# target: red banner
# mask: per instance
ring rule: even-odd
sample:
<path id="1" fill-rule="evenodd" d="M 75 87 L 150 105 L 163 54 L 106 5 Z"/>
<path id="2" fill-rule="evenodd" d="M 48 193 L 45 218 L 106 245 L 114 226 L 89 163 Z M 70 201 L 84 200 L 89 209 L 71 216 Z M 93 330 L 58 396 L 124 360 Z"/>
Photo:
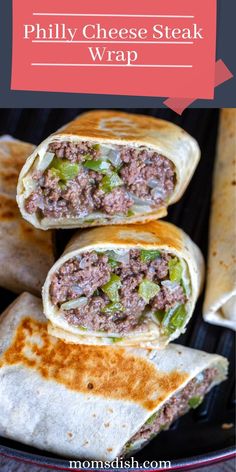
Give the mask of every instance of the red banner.
<path id="1" fill-rule="evenodd" d="M 31 2 L 24 0 L 13 0 L 13 48 L 11 89 L 20 90 L 126 95 L 201 98 L 211 99 L 214 94 L 215 66 L 216 18 L 216 0 L 166 0 L 162 2 L 155 0 L 145 0 L 145 3 L 123 0 L 117 2 L 88 0 L 84 1 L 72 0 L 35 0 Z"/>

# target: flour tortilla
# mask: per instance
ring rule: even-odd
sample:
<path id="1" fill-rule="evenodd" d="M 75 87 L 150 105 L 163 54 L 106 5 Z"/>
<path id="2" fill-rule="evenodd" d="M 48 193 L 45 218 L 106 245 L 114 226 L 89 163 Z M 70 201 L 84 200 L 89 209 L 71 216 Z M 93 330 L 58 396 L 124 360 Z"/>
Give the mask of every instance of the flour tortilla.
<path id="1" fill-rule="evenodd" d="M 170 397 L 206 368 L 216 367 L 218 371 L 214 384 L 220 383 L 227 376 L 227 360 L 221 356 L 191 349 L 173 344 L 164 351 L 154 351 L 105 347 L 95 347 L 68 345 L 48 335 L 46 321 L 42 313 L 41 301 L 32 295 L 24 293 L 6 311 L 0 319 L 0 435 L 47 451 L 65 456 L 69 459 L 82 458 L 111 461 L 120 454 L 124 446 L 154 412 L 158 411 Z"/>
<path id="2" fill-rule="evenodd" d="M 100 228 L 93 229 L 77 233 L 66 248 L 64 253 L 54 265 L 49 272 L 42 291 L 43 296 L 44 312 L 46 316 L 50 321 L 49 328 L 51 334 L 61 338 L 66 342 L 71 342 L 87 344 L 104 345 L 113 343 L 113 338 L 108 334 L 97 332 L 82 331 L 79 327 L 71 325 L 64 319 L 62 310 L 60 310 L 51 303 L 50 296 L 50 286 L 53 276 L 63 263 L 82 252 L 99 249 L 105 250 L 122 248 L 125 249 L 137 248 L 150 250 L 154 249 L 168 251 L 174 255 L 184 259 L 187 264 L 191 282 L 192 289 L 189 302 L 186 307 L 187 311 L 187 315 L 185 325 L 167 337 L 160 334 L 159 326 L 154 322 L 150 322 L 148 331 L 137 333 L 135 335 L 131 332 L 123 336 L 121 341 L 119 341 L 119 345 L 155 348 L 163 348 L 170 341 L 177 338 L 184 331 L 187 324 L 192 315 L 202 285 L 204 274 L 204 263 L 200 250 L 182 230 L 167 222 L 158 221 L 156 222 L 151 222 L 145 225 L 119 226 Z M 112 336 L 120 336 L 115 333 Z"/>
<path id="3" fill-rule="evenodd" d="M 23 180 L 32 170 L 36 157 L 39 156 L 39 164 L 43 161 L 48 145 L 52 142 L 70 141 L 75 142 L 88 140 L 96 143 L 138 146 L 146 146 L 166 157 L 175 164 L 176 172 L 176 184 L 174 192 L 169 200 L 168 205 L 178 201 L 183 194 L 194 172 L 200 158 L 200 150 L 196 141 L 182 129 L 172 123 L 148 116 L 131 114 L 115 111 L 101 111 L 97 110 L 83 114 L 53 134 L 38 146 L 28 159 L 21 172 L 19 179 L 17 195 L 17 201 L 23 217 L 37 227 L 45 230 L 52 227 L 63 228 L 82 227 L 115 224 L 141 223 L 163 217 L 167 214 L 166 204 L 162 207 L 149 213 L 144 212 L 137 215 L 127 217 L 123 216 L 109 216 L 104 214 L 100 220 L 95 216 L 89 215 L 93 221 L 87 222 L 82 218 L 61 218 L 57 219 L 47 218 L 40 219 L 36 214 L 30 215 L 25 209 L 25 203 L 26 195 Z"/>
<path id="4" fill-rule="evenodd" d="M 211 323 L 231 328 L 236 330 L 236 221 L 235 217 L 236 213 L 236 109 L 221 109 L 216 162 L 214 172 L 212 205 L 210 225 L 209 251 L 207 281 L 207 285 L 203 310 L 203 315 L 205 320 Z"/>
<path id="5" fill-rule="evenodd" d="M 17 182 L 20 170 L 25 162 L 27 156 L 35 149 L 35 145 L 19 141 L 7 135 L 0 138 L 0 268 L 0 286 L 18 293 L 27 290 L 36 294 L 40 293 L 47 273 L 54 261 L 52 241 L 52 232 L 46 233 L 35 229 L 30 224 L 23 220 L 16 202 L 16 190 Z"/>

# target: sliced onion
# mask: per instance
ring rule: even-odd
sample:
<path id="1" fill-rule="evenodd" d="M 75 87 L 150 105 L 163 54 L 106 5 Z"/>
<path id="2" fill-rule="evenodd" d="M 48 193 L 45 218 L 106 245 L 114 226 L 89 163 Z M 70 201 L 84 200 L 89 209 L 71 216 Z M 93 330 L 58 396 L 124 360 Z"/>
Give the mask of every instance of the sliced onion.
<path id="1" fill-rule="evenodd" d="M 37 185 L 35 181 L 30 177 L 27 177 L 23 178 L 23 183 L 25 191 L 26 196 L 28 196 L 35 191 L 36 191 L 37 187 Z"/>
<path id="2" fill-rule="evenodd" d="M 168 289 L 168 290 L 172 292 L 176 291 L 179 287 L 179 283 L 177 282 L 173 282 L 169 280 L 165 280 L 161 282 L 161 286 L 162 285 Z"/>
<path id="3" fill-rule="evenodd" d="M 120 156 L 120 150 L 110 149 L 108 156 L 109 161 L 113 164 L 114 167 L 116 167 L 120 166 L 121 162 L 122 162 Z"/>
<path id="4" fill-rule="evenodd" d="M 162 189 L 158 187 L 151 189 L 151 194 L 154 199 L 161 198 L 162 200 L 165 196 L 165 192 L 163 188 Z"/>
<path id="5" fill-rule="evenodd" d="M 148 213 L 152 211 L 152 208 L 148 205 L 133 205 L 130 209 L 133 213 L 138 214 L 144 214 Z"/>
<path id="6" fill-rule="evenodd" d="M 128 192 L 129 197 L 134 201 L 135 205 L 152 205 L 153 203 L 153 201 L 151 200 L 145 199 L 147 200 L 143 199 L 142 199 L 138 197 L 132 193 Z"/>
<path id="7" fill-rule="evenodd" d="M 121 252 L 110 250 L 112 251 L 106 251 L 106 254 L 118 262 L 125 263 L 123 264 L 128 264 L 129 262 L 129 252 L 127 251 L 121 253 Z"/>
<path id="8" fill-rule="evenodd" d="M 110 146 L 108 146 L 102 145 L 100 148 L 100 150 L 102 157 L 106 157 L 107 158 L 109 154 L 111 149 Z"/>
<path id="9" fill-rule="evenodd" d="M 64 303 L 61 305 L 61 309 L 66 310 L 74 309 L 75 308 L 79 308 L 83 306 L 87 303 L 88 299 L 85 297 L 81 297 L 73 300 L 69 300 L 69 301 Z"/>
<path id="10" fill-rule="evenodd" d="M 51 163 L 53 159 L 55 154 L 50 152 L 46 152 L 42 161 L 38 164 L 38 168 L 37 169 L 42 172 L 43 172 L 48 168 Z"/>
<path id="11" fill-rule="evenodd" d="M 155 179 L 156 178 L 152 178 L 147 181 L 147 185 L 151 188 L 154 188 L 159 186 L 160 184 L 159 180 Z"/>
<path id="12" fill-rule="evenodd" d="M 74 293 L 80 296 L 81 294 L 82 296 L 83 290 L 80 286 L 76 285 L 72 286 L 71 288 L 73 292 Z"/>

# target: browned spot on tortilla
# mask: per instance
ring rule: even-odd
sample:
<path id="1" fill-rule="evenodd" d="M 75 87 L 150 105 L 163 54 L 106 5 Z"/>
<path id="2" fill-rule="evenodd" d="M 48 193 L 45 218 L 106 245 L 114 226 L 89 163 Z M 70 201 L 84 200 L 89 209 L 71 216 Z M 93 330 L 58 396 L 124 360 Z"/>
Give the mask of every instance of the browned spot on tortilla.
<path id="1" fill-rule="evenodd" d="M 184 372 L 178 372 L 174 370 L 169 373 L 158 371 L 154 365 L 146 359 L 136 356 L 122 348 L 100 347 L 67 344 L 47 334 L 47 323 L 41 323 L 27 316 L 19 325 L 12 343 L 0 360 L 0 366 L 20 364 L 33 369 L 46 379 L 62 384 L 69 389 L 89 395 L 88 384 L 92 382 L 93 388 L 90 394 L 112 399 L 132 401 L 141 404 L 144 408 L 151 410 L 159 404 L 161 395 L 162 400 L 176 389 L 188 378 L 188 374 Z"/>
<path id="2" fill-rule="evenodd" d="M 236 181 L 234 180 L 230 183 L 234 186 L 236 185 Z"/>
<path id="3" fill-rule="evenodd" d="M 21 216 L 19 209 L 15 200 L 13 197 L 4 194 L 0 194 L 0 222 L 4 222 L 5 225 L 8 225 L 4 229 L 5 233 L 9 230 L 14 236 L 14 241 L 16 241 L 20 249 L 21 245 L 28 245 L 36 251 L 40 251 L 43 257 L 48 256 L 48 257 L 53 265 L 53 255 L 52 232 L 46 232 L 36 229 L 30 224 L 25 221 Z"/>
<path id="4" fill-rule="evenodd" d="M 16 203 L 14 199 L 5 195 L 0 195 L 0 221 L 11 220 L 20 217 L 20 214 Z"/>
<path id="5" fill-rule="evenodd" d="M 168 130 L 173 133 L 176 129 L 171 123 L 149 116 L 130 114 L 116 111 L 114 112 L 104 110 L 106 111 L 94 111 L 80 116 L 65 127 L 60 133 L 66 140 L 67 134 L 72 135 L 87 139 L 96 139 L 100 140 L 105 139 L 115 140 L 118 139 L 125 142 L 133 139 L 138 144 L 146 141 L 148 146 L 154 141 L 153 134 L 161 132 Z M 184 130 L 179 130 L 179 134 L 184 134 Z M 58 135 L 57 131 L 54 135 Z"/>
<path id="6" fill-rule="evenodd" d="M 150 248 L 154 249 L 162 246 L 180 251 L 183 249 L 182 234 L 178 228 L 166 222 L 158 221 L 153 221 L 146 224 L 138 224 L 115 226 L 117 225 L 112 226 L 112 232 L 110 227 L 106 226 L 102 228 L 98 228 L 92 229 L 85 233 L 76 234 L 71 243 L 75 240 L 78 247 L 85 245 L 87 246 L 96 244 L 97 247 L 104 244 L 113 244 L 119 246 L 131 247 L 138 246 Z"/>
<path id="7" fill-rule="evenodd" d="M 111 448 L 107 448 L 107 452 L 112 452 L 114 450 Z"/>
<path id="8" fill-rule="evenodd" d="M 32 153 L 35 148 L 35 146 L 31 144 L 22 142 L 8 141 L 0 141 L 0 183 L 2 187 L 6 193 L 11 192 L 12 194 L 16 192 L 16 189 L 19 173 L 25 162 L 27 157 Z"/>
<path id="9" fill-rule="evenodd" d="M 217 252 L 215 251 L 213 251 L 212 255 L 215 256 L 217 255 Z"/>

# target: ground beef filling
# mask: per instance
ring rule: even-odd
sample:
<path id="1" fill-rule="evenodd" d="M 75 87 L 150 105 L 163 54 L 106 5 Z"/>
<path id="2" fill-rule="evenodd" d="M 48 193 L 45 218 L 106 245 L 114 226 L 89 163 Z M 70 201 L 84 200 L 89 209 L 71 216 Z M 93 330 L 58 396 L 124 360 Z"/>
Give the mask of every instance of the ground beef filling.
<path id="1" fill-rule="evenodd" d="M 126 253 L 125 260 L 112 265 L 109 254 L 96 252 L 94 251 L 81 254 L 64 263 L 54 275 L 50 287 L 50 295 L 52 304 L 62 310 L 64 317 L 69 324 L 81 327 L 89 330 L 123 334 L 136 330 L 144 332 L 151 315 L 145 316 L 145 311 L 153 312 L 160 306 L 164 313 L 172 307 L 187 303 L 187 297 L 180 282 L 175 282 L 170 290 L 165 284 L 169 276 L 169 265 L 173 257 L 167 253 L 159 254 L 155 260 L 143 262 L 140 250 L 131 250 Z M 105 291 L 101 288 L 111 280 L 112 275 L 117 277 L 120 282 L 118 293 L 119 303 L 112 303 Z M 144 280 L 152 282 L 159 285 L 159 292 L 153 295 L 147 303 L 140 295 L 140 283 Z M 62 304 L 85 296 L 85 303 L 80 307 L 64 309 Z"/>
<path id="2" fill-rule="evenodd" d="M 25 209 L 30 214 L 38 213 L 41 217 L 59 218 L 64 217 L 84 217 L 96 212 L 102 212 L 106 215 L 118 214 L 130 216 L 137 210 L 132 210 L 133 205 L 150 205 L 150 211 L 158 208 L 166 202 L 173 192 L 175 184 L 175 171 L 173 163 L 158 153 L 146 148 L 133 148 L 121 146 L 117 146 L 110 151 L 118 157 L 118 163 L 107 160 L 110 164 L 109 172 L 115 173 L 120 180 L 118 184 L 113 184 L 114 188 L 109 188 L 104 191 L 102 181 L 105 173 L 89 169 L 84 166 L 88 159 L 94 161 L 103 160 L 104 149 L 100 146 L 89 142 L 72 143 L 68 142 L 55 142 L 50 144 L 47 152 L 53 153 L 57 159 L 67 160 L 72 164 L 79 164 L 79 169 L 77 175 L 62 184 L 59 177 L 49 168 L 43 172 L 35 171 L 32 176 L 35 188 L 25 201 Z"/>
<path id="3" fill-rule="evenodd" d="M 179 392 L 175 395 L 171 397 L 169 401 L 164 404 L 162 408 L 147 421 L 137 433 L 133 436 L 129 442 L 129 445 L 139 441 L 147 441 L 164 429 L 168 429 L 171 424 L 179 417 L 185 414 L 192 408 L 198 406 L 206 393 L 208 392 L 214 379 L 218 372 L 216 368 L 208 368 L 191 381 Z M 191 398 L 193 402 L 191 405 Z"/>

